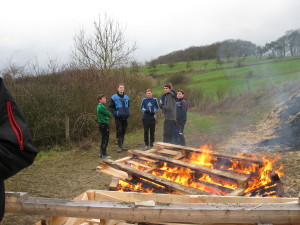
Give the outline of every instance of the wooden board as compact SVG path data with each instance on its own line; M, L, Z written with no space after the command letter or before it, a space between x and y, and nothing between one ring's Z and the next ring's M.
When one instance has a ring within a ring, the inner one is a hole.
M198 152L200 153L207 152L207 150L203 150L199 148L194 148L185 146L177 145L161 142L154 142L153 147L158 150L165 148L172 149L177 149L183 151L183 152L188 151ZM233 159L242 161L246 161L261 165L262 165L263 162L262 161L258 159L254 159L250 157L234 155L230 155L225 153L215 152L217 151L212 151L212 155L220 158Z
M96 218L145 222L157 221L164 222L187 223L199 223L200 220L203 223L247 223L280 224L299 224L300 218L300 205L297 203L223 203L174 203L166 204L156 203L154 207L137 206L131 202L115 202L99 201L71 200L47 198L35 198L29 197L16 202L6 202L6 213L25 213L31 215L61 216L66 217Z
M113 202L134 202L136 208L136 203L152 201L156 205L160 203L164 204L187 203L192 207L194 203L208 203L213 204L217 207L220 203L225 204L238 204L241 206L247 203L256 203L259 209L260 204L273 203L287 203L282 205L284 210L289 203L297 203L298 198L278 198L264 197L266 198L258 197L240 197L222 196L224 197L207 195L185 195L163 194L143 193L121 192L102 190L89 190L76 197L76 199L87 199L102 202L110 201ZM107 219L92 219L74 218L55 216L50 217L50 218L37 222L36 225L65 225L66 221L70 224L82 224L80 225L89 224L115 225L126 224L131 224L123 220ZM25 199L26 193L6 192L6 196L7 204L16 202L20 202ZM148 221L149 224L183 225L177 223ZM219 223L223 225L227 223ZM80 212L78 215L82 216Z
M159 203L280 203L297 202L297 198L285 198L263 197L255 197L233 196L225 196L203 195L188 195L166 194L146 193L128 192L124 192L101 190L94 190L94 196L95 196L94 200L101 201L109 201L108 198L115 199L115 201L123 201L127 202L144 201L153 200Z

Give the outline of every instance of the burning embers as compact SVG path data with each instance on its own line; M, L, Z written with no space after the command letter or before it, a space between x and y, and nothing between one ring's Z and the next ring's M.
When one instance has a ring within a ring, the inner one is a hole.
M107 173L118 178L118 184L113 187L117 191L135 191L142 192L192 194L236 195L255 196L270 196L279 197L283 195L282 186L279 177L284 174L280 171L282 167L274 172L272 167L279 158L271 159L264 157L260 159L252 155L240 154L234 156L226 154L211 151L211 146L203 146L199 149L157 142L154 144L154 148L147 151L142 151L136 150L130 151L131 156L116 161L108 160L101 161L101 166L97 168L102 172Z

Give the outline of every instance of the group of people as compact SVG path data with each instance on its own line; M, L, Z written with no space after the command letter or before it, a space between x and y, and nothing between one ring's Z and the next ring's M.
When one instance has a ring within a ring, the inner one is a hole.
M152 89L146 89L146 96L141 103L140 110L143 112L142 121L144 129L144 136L145 150L152 149L155 137L156 113L161 109L164 116L163 135L163 142L182 145L186 145L184 135L183 133L185 124L187 120L188 101L184 96L184 91L180 89L176 91L172 89L172 85L168 83L164 85L164 93L159 104L157 99L153 97ZM110 158L106 151L109 140L109 118L114 117L116 128L116 137L118 145L117 153L128 150L124 146L124 139L128 123L127 120L130 115L130 98L125 93L125 85L120 83L117 87L117 93L110 98L108 109L106 107L107 100L105 95L103 94L98 95L98 101L97 112L99 128L101 136L101 140L99 157L104 158Z

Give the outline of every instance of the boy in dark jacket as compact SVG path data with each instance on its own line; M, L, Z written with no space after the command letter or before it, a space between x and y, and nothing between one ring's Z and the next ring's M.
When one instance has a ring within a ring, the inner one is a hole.
M180 89L177 91L176 112L176 117L177 125L176 123L177 128L179 141L179 145L181 145L185 146L186 144L183 132L184 131L184 127L187 120L188 101L186 100L188 99L184 98L184 91Z
M140 110L143 112L143 116L142 120L144 128L144 136L145 150L147 150L153 147L154 140L155 134L155 115L159 108L158 102L156 98L153 98L152 90L151 89L147 89L146 94L147 97L143 99L141 105ZM150 132L150 145L149 142L149 130Z
M130 98L123 92L125 92L125 88L124 84L119 84L117 88L117 93L112 96L110 100L109 111L114 115L116 127L116 136L118 144L118 150L117 150L119 153L123 151L128 150L123 146L124 142L124 138L128 123L127 124L127 120L130 115Z
M107 110L105 106L106 102L106 97L104 94L100 94L97 99L98 99L98 104L96 112L97 112L99 128L101 135L102 139L101 141L99 157L104 158L109 158L111 157L107 155L106 151L109 140L109 119L107 118L111 117L111 113Z
M161 101L161 106L164 117L163 134L163 142L167 143L171 143L172 141L172 137L173 131L175 127L176 121L176 95L174 91L172 91L172 87L169 83L164 85L164 95Z

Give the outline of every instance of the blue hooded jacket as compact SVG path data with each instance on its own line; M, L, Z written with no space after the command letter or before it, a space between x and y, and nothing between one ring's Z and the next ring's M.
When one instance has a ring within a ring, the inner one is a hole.
M110 112L114 115L114 117L118 119L125 120L130 116L130 98L126 95L121 95L117 93L112 96L110 101L109 108Z

